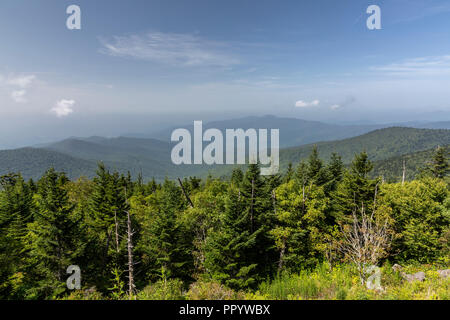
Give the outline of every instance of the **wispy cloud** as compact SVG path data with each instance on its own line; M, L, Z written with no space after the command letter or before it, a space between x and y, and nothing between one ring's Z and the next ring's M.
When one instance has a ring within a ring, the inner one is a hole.
M36 78L36 76L34 75L25 75L21 76L10 76L7 81L7 84L14 86L17 86L21 88L25 88L29 86Z
M10 75L6 77L0 76L0 86L6 86L7 90L11 90L10 92L10 96L13 101L17 103L23 103L27 102L26 95L27 91L25 89L31 86L36 79L36 75Z
M372 67L371 69L375 71L380 72L387 75L396 76L429 76L450 75L450 55L444 55L442 56L437 56L423 57L408 59L395 63L390 64L383 66Z
M75 103L75 101L74 100L70 100L62 99L63 100L59 100L51 110L51 112L55 113L57 117L64 117L69 115L74 112L73 107Z
M338 103L331 106L330 107L331 110L334 111L340 109L342 109L352 104L356 101L356 98L353 96L347 96L345 99Z
M333 111L338 109L341 108L341 105L337 104L333 105L329 108L332 110L333 110Z
M16 90L18 91L14 91L11 93L11 97L15 102L19 103L23 103L27 102L27 101L25 97L26 91L24 90Z
M302 108L312 107L317 106L321 103L320 102L319 100L314 100L310 102L307 102L303 100L300 100L296 102L295 107Z
M102 46L101 52L112 56L121 57L126 57L176 66L215 66L224 67L234 65L239 63L239 59L226 52L227 44L205 40L195 35L157 32L150 32L144 35L115 36L111 39L100 39Z

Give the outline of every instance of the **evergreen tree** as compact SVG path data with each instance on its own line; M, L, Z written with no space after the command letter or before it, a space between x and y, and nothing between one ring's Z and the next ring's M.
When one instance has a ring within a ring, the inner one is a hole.
M250 164L243 181L241 191L234 187L230 187L226 210L221 229L213 234L207 243L206 268L211 269L214 277L234 288L241 288L255 285L258 281L272 273L275 268L275 251L273 247L273 241L270 237L269 232L273 224L274 216L272 204L272 196L260 174L259 164Z
M366 152L361 153L356 155L351 165L350 170L344 173L342 180L334 194L335 214L336 218L340 219L341 218L350 217L353 211L363 207L369 213L372 209L377 185L379 181L375 180L369 178L369 174L373 168L373 163L369 160Z
M258 276L256 269L258 264L246 257L246 253L250 252L255 249L256 239L257 234L250 232L248 217L245 213L245 202L239 191L234 186L230 186L224 215L222 219L222 228L211 233L207 239L205 251L205 267L212 278L220 281L232 288L239 289L256 285Z
M288 166L285 176L284 174L283 182L288 182L292 179L293 179L295 172L293 168L292 162L291 161L288 165Z
M92 244L96 250L95 265L98 282L95 284L102 290L106 289L108 278L114 268L119 268L126 269L125 262L125 240L123 237L123 229L125 225L126 217L126 212L129 208L125 194L129 185L128 179L121 176L116 172L112 174L106 169L103 163L99 163L97 175L93 180L93 189L90 201L90 215L89 226L92 232L89 232Z
M313 183L319 186L325 184L327 181L327 177L323 162L319 157L318 149L316 145L313 148L308 160L307 173L308 181L309 183Z
M244 175L241 169L240 168L236 168L234 169L233 169L231 177L231 182L235 184L236 186L240 186L243 180Z
M447 154L444 148L440 147L438 147L435 151L433 155L431 166L431 171L434 177L441 179L442 179L447 176L449 170L449 166L447 158Z
M35 283L34 288L28 292L29 297L41 298L46 297L55 297L62 293L66 290L65 280L66 276L66 270L68 266L77 264L77 259L83 251L83 245L76 241L79 235L78 226L78 221L74 220L72 216L72 211L74 206L69 203L66 187L67 179L63 173L58 173L53 169L49 169L39 182L36 217L35 220L31 225L28 237L29 242L27 245L30 252L30 261L31 267L29 271L30 281Z
M337 186L342 180L343 173L344 171L344 167L342 159L338 154L334 153L332 153L329 164L327 166L328 181L326 185L325 186L325 190L327 194L329 194L334 191L336 190Z
M128 208L126 201L125 194L126 189L117 173L111 174L106 169L103 163L99 163L97 173L97 177L94 178L94 183L93 192L91 200L91 212L93 220L93 227L99 232L98 234L105 243L105 250L104 254L107 255L112 237L113 230L115 229L116 223L122 224L125 220L125 213Z
M177 214L186 208L182 192L178 186L173 182L166 179L160 190L158 190L148 198L149 204L149 210L147 216L142 222L142 236L137 248L142 252L144 266L148 279L155 280L161 276L161 272L169 278L180 278L184 280L190 280L192 276L193 260L191 253L193 248L192 241L192 235L186 233L185 226L181 224Z
M0 298L10 296L8 297L22 298L19 292L13 292L12 285L10 279L24 271L26 264L26 250L24 249L28 225L33 221L32 189L25 183L20 174L10 174L0 178L0 184L2 188L0 195L0 292Z

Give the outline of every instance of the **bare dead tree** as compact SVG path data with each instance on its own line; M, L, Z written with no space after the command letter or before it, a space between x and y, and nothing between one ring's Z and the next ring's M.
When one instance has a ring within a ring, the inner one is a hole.
M131 217L129 211L127 211L127 237L128 259L128 270L129 276L128 274L129 282L129 295L131 298L135 291L134 276L134 269L133 248L133 243L132 238L134 234L134 232L132 229L131 221Z
M279 257L278 268L278 272L279 274L282 270L284 265L285 256L286 246L287 237L286 236L282 236L281 243L281 248Z
M114 210L115 229L115 237L116 247L116 251L118 254L120 250L119 245L119 231L118 233L119 226L117 216L117 210Z
M402 177L402 185L404 185L406 177L406 164L405 160L403 160L403 164Z
M254 179L252 179L251 186L251 197L250 212L250 216L251 232L253 232L253 216L254 198Z
M390 246L392 238L391 236L389 220L376 216L376 201L377 187L376 187L373 211L369 216L366 211L363 205L359 210L355 209L352 213L353 223L349 226L341 227L343 237L343 241L338 244L338 250L348 259L356 265L362 284L366 281L366 273L368 268L373 265L376 265L385 254Z
M183 193L189 204L192 209L194 206L191 200L184 187L180 178L178 178L178 181L179 183Z
M275 189L272 190L272 195L274 215L278 214L277 213L276 206L276 201L277 201Z

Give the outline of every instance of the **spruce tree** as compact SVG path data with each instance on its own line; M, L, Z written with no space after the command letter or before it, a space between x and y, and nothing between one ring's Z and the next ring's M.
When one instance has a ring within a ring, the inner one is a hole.
M234 288L241 288L254 286L258 281L272 273L275 268L275 253L273 241L268 233L273 224L274 216L272 202L272 196L264 180L260 175L259 164L250 164L243 181L240 190L235 187L230 187L222 228L212 234L208 240L206 254L206 268L210 270L215 278Z
M147 274L147 279L154 281L158 279L162 274L169 278L180 278L184 280L191 280L193 265L193 258L191 254L193 249L192 240L192 235L185 232L185 226L179 223L178 213L186 208L184 197L180 188L173 182L166 179L160 190L158 190L148 198L149 204L149 211L142 223L142 231L141 239L138 244L138 250L142 253L143 257L144 269Z
M244 175L241 169L240 168L236 168L234 169L233 169L231 177L231 182L235 184L236 186L240 186L243 180Z
M78 228L78 221L74 220L72 216L72 211L74 206L69 203L66 187L67 179L63 173L58 173L52 168L46 172L39 182L39 184L35 222L31 224L30 228L28 248L30 251L30 263L32 267L29 271L33 282L35 281L34 289L28 293L30 297L40 298L47 297L56 297L66 290L65 280L67 267L71 265L77 264L77 259L83 251L83 245L76 241L79 235Z
M438 147L435 151L433 155L431 166L431 171L434 177L441 179L442 179L447 176L449 170L449 166L447 158L447 152L444 148L440 147Z
M257 263L249 258L246 254L255 249L257 233L250 233L248 215L244 214L246 205L244 200L238 189L231 184L228 191L228 196L226 200L226 207L222 222L221 228L212 232L207 239L205 251L205 268L213 279L218 280L230 287L236 289L240 289L256 285L258 279L257 268Z
M334 153L332 153L330 160L326 168L328 177L328 181L325 186L325 191L328 195L332 192L336 190L337 186L342 180L343 173L344 171L344 167L342 159L338 154Z
M342 218L348 219L351 215L353 211L364 208L366 212L370 212L372 210L375 196L376 187L379 182L377 179L370 179L369 174L373 168L372 162L370 161L366 152L361 153L356 155L351 165L350 170L344 173L342 180L334 194L334 209L336 217L338 220Z
M285 183L288 182L292 179L293 179L295 172L293 168L292 162L291 161L288 165L288 167L283 179L284 184Z
M0 178L1 191L0 194L0 288L0 298L23 298L20 293L20 289L14 289L10 280L20 273L25 271L26 266L27 250L25 250L26 237L28 230L28 224L33 221L33 210L32 199L33 193L28 184L26 184L20 174L9 174Z
M97 175L93 180L93 190L90 202L90 213L89 226L91 230L90 235L90 249L91 253L95 253L93 270L96 270L98 281L96 285L102 289L108 286L107 282L113 268L117 268L125 270L125 242L123 237L126 218L126 212L129 208L125 195L128 184L127 179L120 175L116 172L112 174L106 169L103 163L99 163ZM95 252L91 251L95 248Z
M312 183L320 186L321 185L325 184L327 181L327 177L325 168L323 162L319 157L318 149L316 145L313 148L311 153L308 159L307 174L308 179L309 183Z

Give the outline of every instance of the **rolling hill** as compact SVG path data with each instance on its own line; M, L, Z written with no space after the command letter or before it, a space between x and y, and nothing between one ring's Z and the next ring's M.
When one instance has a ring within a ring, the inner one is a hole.
M411 122L391 124L346 125L342 125L330 124L317 121L310 121L294 118L285 118L268 115L260 117L255 116L242 118L203 123L204 130L211 128L216 128L224 132L225 129L236 128L248 129L253 128L280 129L280 148L299 146L320 141L331 141L344 139L357 136L379 129L396 126L403 127L434 129L450 129L450 121L436 122ZM193 128L193 123L189 123L184 126L178 126L148 134L133 134L128 137L152 138L169 142L173 130L179 128L186 128L192 132Z
M226 129L235 128L241 128L245 130L252 128L257 129L261 128L270 129L280 129L280 147L296 146L321 141L326 141L351 137L360 135L379 128L383 128L383 125L347 125L349 126L329 124L316 121L310 121L293 118L283 118L268 115L261 117L249 117L203 123L203 129L204 131L210 128L215 128L225 132ZM173 127L148 135L149 136L164 141L170 141L171 134L173 130L180 127ZM193 122L183 127L192 132L193 128Z
M288 148L281 151L280 156L282 167L287 165L289 162L296 163L308 157L314 145L317 145L320 157L328 160L333 152L339 153L342 157L344 163L350 163L355 154L366 151L372 161L382 160L397 156L435 148L439 145L443 146L450 144L450 130L438 129L439 130L427 129L421 129L397 127L391 127L393 128L379 129L357 137L329 142L321 142L298 147Z
M221 176L228 175L234 166L183 165L179 166L173 165L170 160L171 144L161 140L125 137L112 138L92 137L90 138L73 138L35 148L29 148L0 151L0 174L21 171L25 178L36 178L42 175L49 167L54 166L57 170L66 172L72 179L84 175L91 178L95 173L98 161L103 161L108 168L124 173L128 171L135 177L141 172L145 180L155 177L158 181L167 177L171 178L189 176L205 177L210 173L215 176ZM339 153L346 164L350 163L354 155L362 151L367 151L371 160L376 162L376 172L383 172L387 176L395 177L398 171L398 165L402 155L409 155L416 160L427 155L428 150L432 149L439 145L446 146L450 144L450 130L415 129L411 128L394 127L377 130L355 137L333 141L320 142L296 147L281 149L280 153L281 169L285 169L290 161L294 164L307 159L314 145L318 146L319 154L321 158L327 161L333 152ZM418 167L409 163L408 173L414 174Z
M94 175L97 166L95 162L85 160L60 153L48 150L33 148L20 148L22 149L8 150L4 150L0 151L0 175L4 175L11 172L21 172L25 179L31 178L36 179L40 178L45 171L52 167L59 171L64 171L72 180L83 175L90 177Z
M382 176L386 181L391 182L397 182L401 181L402 177L403 167L403 160L405 163L405 176L406 180L411 180L415 178L422 168L426 167L426 166L430 161L435 150L435 148L427 150L418 152L394 157L383 160L379 160L374 162L374 169L372 173L372 177L378 177ZM443 146L448 154L450 153L450 145L446 145L448 146Z

